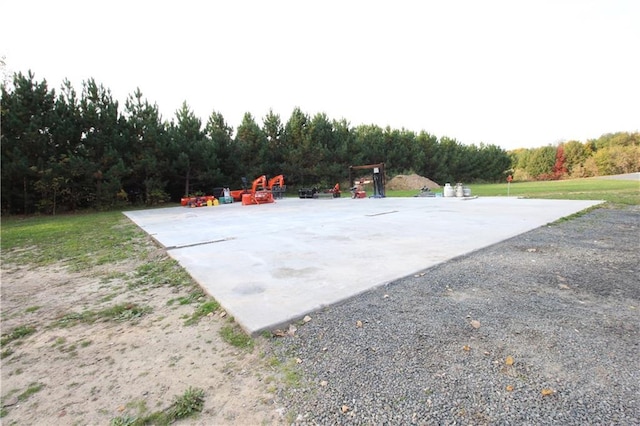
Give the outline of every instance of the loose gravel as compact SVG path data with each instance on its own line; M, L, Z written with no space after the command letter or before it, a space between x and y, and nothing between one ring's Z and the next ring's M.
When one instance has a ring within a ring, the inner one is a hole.
M311 315L311 321L299 325L294 337L282 337L273 342L271 355L285 364L296 360L301 379L298 384L284 389L277 399L290 420L299 425L360 424L444 424L565 425L608 424L625 425L640 424L640 207L597 208L577 217L540 228L378 288ZM367 269L366 252L350 260Z

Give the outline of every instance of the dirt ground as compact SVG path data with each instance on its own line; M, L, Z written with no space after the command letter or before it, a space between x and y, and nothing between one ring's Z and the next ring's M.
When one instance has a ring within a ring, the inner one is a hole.
M203 413L180 424L279 424L285 410L274 403L278 372L270 367L257 338L253 350L239 349L222 340L218 330L232 322L219 312L202 318L196 325L185 325L185 319L194 313L194 304L167 303L186 294L168 286L144 286L131 290L124 282L140 265L132 261L72 273L62 266L38 268L3 263L1 281L2 334L24 325L35 328L36 332L3 346L1 372L2 424L106 425L119 416L131 418L165 409L189 388L200 388L206 392ZM69 313L103 309L117 303L130 303L152 307L149 314L125 321L99 321L62 326L55 322ZM165 257L164 251L157 250L157 259Z
M390 190L419 190L426 187L432 190L440 188L440 185L434 182L428 178L414 174L409 175L398 175L391 179L387 184L387 188Z

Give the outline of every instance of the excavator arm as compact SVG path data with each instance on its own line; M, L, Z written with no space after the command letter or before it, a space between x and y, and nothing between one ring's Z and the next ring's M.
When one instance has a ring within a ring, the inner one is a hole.
M267 179L265 175L262 175L254 180L252 184L252 188L251 193L254 197L259 187L262 191L268 189L267 184Z
M284 177L283 175L279 175L269 179L268 183L269 189L273 190L275 186L284 187L285 183L284 182Z

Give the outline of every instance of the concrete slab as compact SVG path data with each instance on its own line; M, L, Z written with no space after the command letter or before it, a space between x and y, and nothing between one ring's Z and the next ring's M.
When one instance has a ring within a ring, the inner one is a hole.
M596 205L602 201L541 200L506 197L452 198L437 197L429 198L411 198L357 199L284 199L272 204L244 206L238 203L213 207L190 208L182 207L125 212L129 218L167 248L169 254L181 264L201 286L223 306L248 333L254 334L286 324L307 314L375 287L417 272L453 258L488 246Z

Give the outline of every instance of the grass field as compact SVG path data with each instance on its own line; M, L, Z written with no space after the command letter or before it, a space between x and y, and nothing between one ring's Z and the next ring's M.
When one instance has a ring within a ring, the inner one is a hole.
M137 238L144 238L144 232L130 222L118 211L111 212L89 213L53 216L36 216L25 218L20 217L2 218L1 237L2 260L42 266L61 261L74 270L84 269L92 266L121 261L136 255L136 245L131 243Z
M473 184L467 185L471 190L472 196L511 196L531 198L583 200L604 200L613 204L630 205L640 205L640 185L639 181L591 178L581 179L553 181L521 182L511 183L508 187L507 183L493 184ZM387 196L396 197L414 196L419 191L387 191Z

